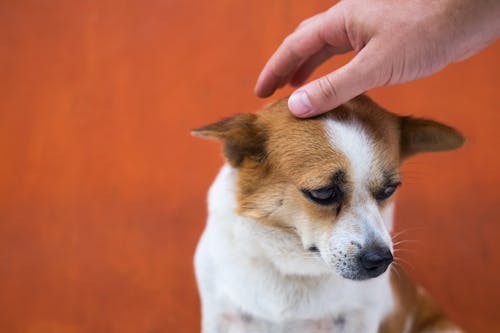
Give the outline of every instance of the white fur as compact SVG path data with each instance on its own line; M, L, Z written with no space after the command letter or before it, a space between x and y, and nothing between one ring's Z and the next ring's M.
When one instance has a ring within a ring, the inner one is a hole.
M204 333L245 332L314 332L376 333L380 322L393 308L393 297L387 272L377 278L364 281L354 281L345 279L329 270L318 258L292 255L302 246L294 240L250 219L236 215L235 185L239 172L226 164L220 172L209 192L209 217L207 226L196 250L195 261L196 274L201 295ZM313 274L309 275L287 274L286 270L294 271L297 265L305 265ZM287 263L280 268L281 261Z
M390 235L394 206L391 204L381 211L368 187L369 179L372 169L377 166L375 159L374 142L357 122L338 122L328 118L325 122L325 131L332 147L343 154L350 161L350 176L354 184L352 199L351 210L347 212L336 222L330 243L345 253L345 249L354 241L364 246L373 242L387 246L392 250L392 241ZM361 233L352 233L353 229L361 230Z
M351 162L351 169L353 178L359 184L365 184L374 161L374 155L373 142L358 124L354 122L338 122L328 118L325 122L325 130L332 146L343 153Z

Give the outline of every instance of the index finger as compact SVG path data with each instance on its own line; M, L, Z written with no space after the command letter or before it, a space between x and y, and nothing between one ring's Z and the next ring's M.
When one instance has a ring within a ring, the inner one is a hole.
M318 30L320 24L316 21L310 23L306 26L297 30L285 38L282 43L268 61L259 75L255 89L256 94L261 97L265 97L269 96L277 89L284 79L294 71L306 60L311 56L322 49L326 42L320 38Z
M324 36L331 34L331 30L344 30L343 20L340 14L336 15L336 5L330 9L327 16L325 12L310 19L298 29L285 38L285 39L268 61L261 72L257 81L255 88L256 95L262 97L267 97L273 94L278 87L287 82L282 82L290 77L300 66L312 56L319 52L328 44Z

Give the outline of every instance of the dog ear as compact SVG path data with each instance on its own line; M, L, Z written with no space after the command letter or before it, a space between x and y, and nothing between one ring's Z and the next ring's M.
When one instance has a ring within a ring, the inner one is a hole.
M431 120L418 118L406 117L400 117L400 158L403 160L416 154L426 152L434 152L452 150L463 146L465 139L458 131L451 127Z
M230 164L235 167L239 167L246 157L247 158L259 162L265 158L266 152L265 145L266 137L264 129L256 123L257 115L253 114L242 114L193 130L191 133L196 136L217 139L224 141L224 155Z

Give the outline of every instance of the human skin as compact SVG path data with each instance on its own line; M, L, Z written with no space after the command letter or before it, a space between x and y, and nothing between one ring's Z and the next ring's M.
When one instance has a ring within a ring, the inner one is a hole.
M372 88L402 83L428 76L442 69L451 63L466 59L495 41L500 34L500 0L343 0L329 9L302 22L294 32L287 36L265 65L257 81L255 92L259 97L267 97L288 83L294 86L302 85L317 67L334 55L353 51L357 54L345 65L330 73L299 88L289 98L289 107L292 113L299 117L311 117L327 111Z

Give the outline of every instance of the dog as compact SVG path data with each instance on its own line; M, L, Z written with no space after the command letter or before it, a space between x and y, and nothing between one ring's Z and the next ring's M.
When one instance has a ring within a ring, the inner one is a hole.
M401 269L393 264L393 242L390 234L393 224L394 194L401 183L399 168L402 162L418 153L453 150L462 146L465 138L455 129L431 120L399 116L385 110L366 96L361 95L333 110L312 119L297 119L290 114L285 98L254 114L243 114L194 130L193 135L220 140L224 143L223 153L227 162L222 168L208 192L208 221L195 252L195 271L201 299L203 333L249 333L286 332L372 333L463 332L458 326L448 319L422 288L413 284Z

